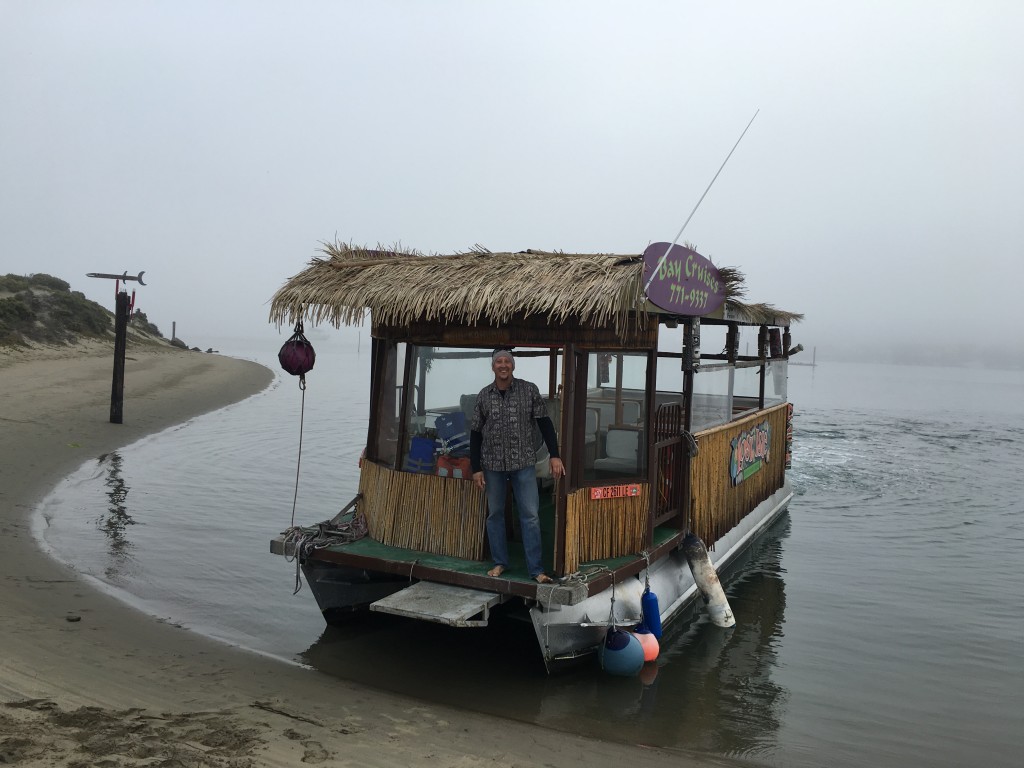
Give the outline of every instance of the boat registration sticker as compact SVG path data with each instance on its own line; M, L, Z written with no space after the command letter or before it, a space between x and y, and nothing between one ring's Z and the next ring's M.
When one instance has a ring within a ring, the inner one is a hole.
M613 499L638 496L640 493L640 484L629 484L612 486L594 487L590 488L591 496L591 500Z

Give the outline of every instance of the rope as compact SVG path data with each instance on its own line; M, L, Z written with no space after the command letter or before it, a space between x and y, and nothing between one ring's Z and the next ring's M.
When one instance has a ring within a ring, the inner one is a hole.
M614 629L618 626L615 617L615 598L616 583L613 571L605 565L596 564L584 567L560 580L562 585L571 585L575 583L585 584L592 578L598 575L606 573L612 574L610 609L608 621L609 626ZM645 559L645 589L649 589L649 577L650 555L646 549L639 554Z
M302 393L300 411L300 425L295 487L290 527L294 529L301 463L304 423L305 392L306 388L305 373L312 369L315 359L315 352L303 333L303 326L301 316L296 323L294 334L282 347L278 354L279 361L286 372L299 376L299 388Z
M365 537L369 533L365 516L355 510L347 521L329 520L310 527L293 526L283 532L284 538L284 550L287 554L290 543L294 548L292 556L285 555L287 562L295 561L296 567L295 588L292 595L297 594L302 588L301 572L300 567L302 561L307 559L316 550L347 544Z
M610 572L606 565L584 565L578 570L558 580L561 585L587 584L591 578L605 572Z
M295 525L295 518L297 503L297 497L299 486L299 476L301 464L302 445L303 439L304 417L305 383L305 379L304 374L300 376L300 390L302 391L300 413L300 427L298 453L296 469L295 491L294 491L292 512L291 516L290 529L294 529Z
M613 573L611 586L612 592L610 602L610 609L608 623L611 630L615 630L617 628L615 618L615 588L616 584Z

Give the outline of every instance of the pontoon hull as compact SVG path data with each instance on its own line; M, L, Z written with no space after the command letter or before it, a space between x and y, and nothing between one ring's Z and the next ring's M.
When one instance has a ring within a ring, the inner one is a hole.
M604 638L610 622L613 592L610 588L572 606L536 601L528 608L544 662L549 672L574 664L596 652ZM301 569L328 624L341 624L368 609L371 604L408 587L411 581L406 577L307 559ZM694 604L699 594L685 556L678 548L651 565L648 576L651 591L658 596L662 624L665 628ZM781 516L793 495L788 483L759 505L736 526L718 541L710 555L714 567L721 573ZM645 573L641 573L614 586L614 620L617 626L629 627L639 623L642 615L641 600L645 585Z
M332 626L345 623L356 615L368 610L370 604L401 590L410 585L408 579L357 568L311 560L302 562L302 572L327 623Z
M613 590L609 588L575 605L549 605L539 602L529 610L543 657L549 671L573 662L596 651L603 640L611 619ZM699 593L684 553L678 549L650 566L649 575L650 588L658 597L663 628L671 623L698 598ZM737 525L718 541L710 555L714 567L721 572L735 560L783 514L793 494L787 482L783 487L762 502ZM614 589L614 623L625 628L638 624L642 616L641 599L645 586L644 573L616 585Z

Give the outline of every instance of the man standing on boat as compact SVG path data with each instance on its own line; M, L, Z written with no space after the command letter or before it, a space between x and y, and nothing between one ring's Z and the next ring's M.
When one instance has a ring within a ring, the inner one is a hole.
M498 577L507 569L509 563L505 524L506 482L510 482L520 519L525 557L530 576L539 583L549 583L553 580L544 572L539 514L539 494L536 476L536 454L533 426L536 421L549 452L551 476L556 479L564 475L564 467L559 456L556 432L536 384L513 377L515 360L510 350L498 348L492 355L493 382L479 392L471 421L471 462L474 484L486 492L488 501L487 534L494 565L488 572L489 576Z

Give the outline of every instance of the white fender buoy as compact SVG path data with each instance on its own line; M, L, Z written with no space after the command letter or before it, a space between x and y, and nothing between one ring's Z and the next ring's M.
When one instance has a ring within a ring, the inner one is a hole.
M706 601L710 619L715 626L726 628L735 626L736 622L717 573L712 565L706 548L701 539L691 532L684 539L682 547L697 587Z

